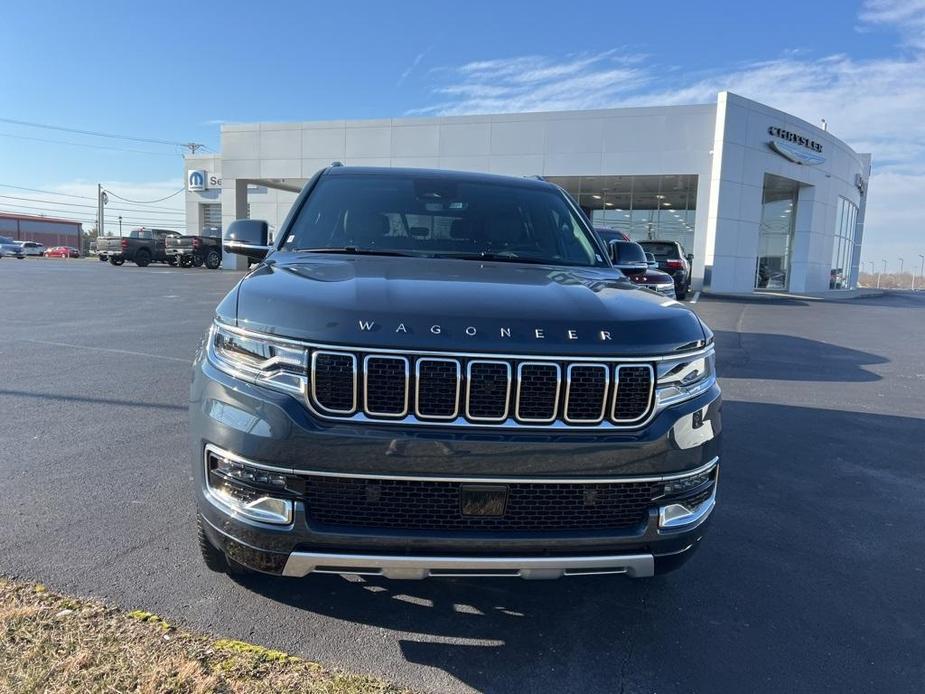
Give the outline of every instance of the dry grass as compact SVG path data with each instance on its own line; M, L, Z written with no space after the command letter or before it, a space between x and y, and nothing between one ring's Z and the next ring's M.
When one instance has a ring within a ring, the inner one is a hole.
M175 628L156 615L139 611L126 613L89 600L75 600L47 591L43 586L12 581L0 577L0 692L101 692L184 693L237 692L245 693L298 692L341 694L381 693L402 691L374 678L332 672L315 663L247 643L225 639L216 640Z

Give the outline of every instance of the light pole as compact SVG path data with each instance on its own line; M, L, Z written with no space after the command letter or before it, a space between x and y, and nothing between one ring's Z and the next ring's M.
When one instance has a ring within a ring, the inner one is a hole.
M920 271L920 283L925 277L925 255L919 253L919 256L922 260ZM915 287L915 279L913 274L913 292Z
M120 215L118 216L119 228L119 235L121 238L122 234L122 216Z
M877 286L878 290L880 288L881 282L881 277L886 271L886 263L887 263L886 259L882 259L882 269L880 273L878 273Z

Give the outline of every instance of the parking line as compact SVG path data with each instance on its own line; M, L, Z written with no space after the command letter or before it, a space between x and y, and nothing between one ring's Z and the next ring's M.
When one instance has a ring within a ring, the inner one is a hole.
M699 299L701 291L696 291L690 301L691 304L696 304Z
M91 346L74 344L32 339L23 339L22 341L39 344L62 347L72 348L134 356L173 361L191 365L193 359L184 359L162 355L109 348Z

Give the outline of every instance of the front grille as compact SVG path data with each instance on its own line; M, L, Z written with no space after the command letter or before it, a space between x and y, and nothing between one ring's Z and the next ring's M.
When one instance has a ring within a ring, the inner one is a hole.
M401 422L431 421L455 424L543 426L547 425L632 427L641 425L652 412L655 373L651 363L597 363L547 358L524 359L457 356L380 354L331 349L315 349L311 354L310 401L320 415L337 418L365 417L369 420Z
M606 530L630 528L645 522L648 510L664 485L655 482L605 483L513 483L501 486L508 492L504 512L501 516L475 516L462 514L461 493L465 483L450 481L428 481L397 479L375 479L310 476L307 480L305 493L306 507L310 521L318 525L348 528L381 528L402 530L453 531L533 531Z
M314 353L312 364L312 395L316 403L325 410L335 413L352 413L356 408L356 357L351 354L318 351Z
M649 410L653 392L653 383L652 368L647 365L622 365L617 368L617 378L613 414L613 420L620 422L631 422L643 418Z

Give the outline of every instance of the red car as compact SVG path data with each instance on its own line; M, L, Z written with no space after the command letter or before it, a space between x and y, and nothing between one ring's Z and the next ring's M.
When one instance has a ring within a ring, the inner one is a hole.
M55 246L47 249L44 253L45 257L77 258L81 257L80 256L79 250L73 247L65 246Z

